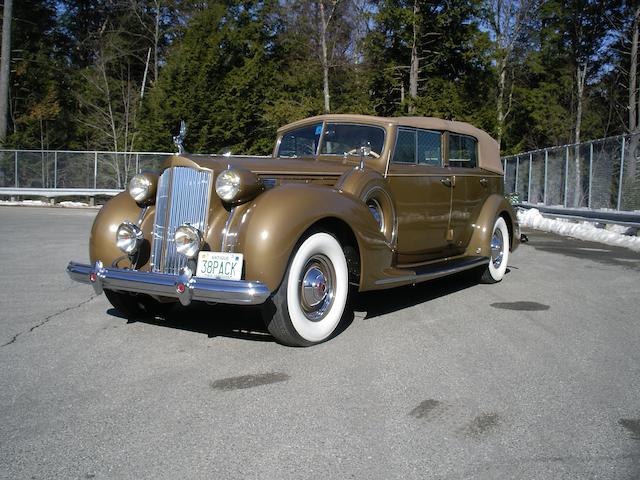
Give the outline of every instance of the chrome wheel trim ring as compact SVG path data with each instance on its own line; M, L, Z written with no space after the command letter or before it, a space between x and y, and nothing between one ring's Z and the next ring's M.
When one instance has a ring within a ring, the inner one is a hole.
M307 261L305 266L302 270L302 274L299 282L300 286L300 306L305 317L309 320L315 322L321 321L331 309L335 296L335 283L336 275L332 264L327 256L320 254L315 254Z
M502 232L500 228L496 228L493 233L490 246L491 252L491 260L494 268L498 269L503 261L504 253L504 240Z

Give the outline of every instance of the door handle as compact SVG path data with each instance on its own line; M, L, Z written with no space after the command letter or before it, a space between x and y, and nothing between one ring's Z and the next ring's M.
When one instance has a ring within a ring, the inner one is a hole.
M485 187L488 185L488 179L483 177L479 181L482 186Z
M452 183L451 178L442 178L440 181L442 184L448 187L452 187Z

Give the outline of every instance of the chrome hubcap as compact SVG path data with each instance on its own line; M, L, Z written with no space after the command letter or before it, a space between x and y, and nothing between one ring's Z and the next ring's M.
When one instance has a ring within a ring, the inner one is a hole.
M332 265L328 258L323 255L316 255L310 258L302 271L300 295L302 309L306 317L312 321L318 321L322 320L331 307L334 297L334 291L335 273Z
M504 246L504 241L501 229L496 229L493 234L490 246L491 248L491 258L494 268L499 268L503 260L504 252L503 250Z

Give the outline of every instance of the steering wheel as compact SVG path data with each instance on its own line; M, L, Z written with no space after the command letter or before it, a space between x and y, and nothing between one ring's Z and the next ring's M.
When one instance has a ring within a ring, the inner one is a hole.
M359 155L360 152L359 149L353 149L347 152L346 151L347 155L351 155L356 156L354 155ZM375 158L380 158L380 154L372 150L369 153L369 155Z

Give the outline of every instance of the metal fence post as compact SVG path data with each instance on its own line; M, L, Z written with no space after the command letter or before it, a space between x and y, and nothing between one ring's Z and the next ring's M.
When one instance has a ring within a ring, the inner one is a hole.
M623 135L621 145L620 170L618 186L617 210L620 210L622 197L623 179L624 164L625 150L625 141L626 139Z
M97 169L98 157L98 153L96 150L94 153L94 187L92 188L96 189L97 187Z
M519 168L519 162L520 164L519 156L516 156L516 160L515 179L515 183L514 190L517 195L518 191L518 186L519 174L518 176Z
M139 173L139 153L136 153L136 166L135 170L136 174Z
M589 164L589 174L588 187L589 191L588 192L588 208L591 208L592 202L592 194L593 172L593 143L590 143Z
M547 183L548 177L547 173L548 169L548 151L549 150L545 149L544 168L544 185L543 202L546 206L547 202Z
M567 207L568 185L569 171L568 173L569 157L569 148L567 145L565 148L565 169L564 174L565 176L564 195L563 203L564 207Z
M57 188L57 151L54 151L54 188Z
M14 177L15 188L18 188L19 184L18 177L18 152L16 149L14 152L14 173L15 179Z
M529 156L529 166L528 181L527 202L531 204L531 193L532 173L532 153L530 153Z

